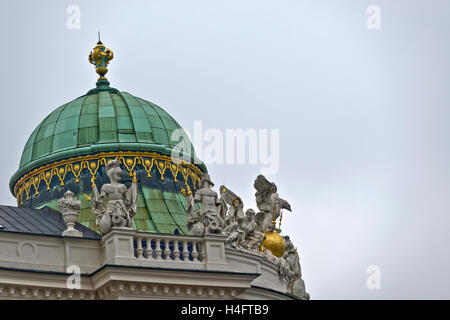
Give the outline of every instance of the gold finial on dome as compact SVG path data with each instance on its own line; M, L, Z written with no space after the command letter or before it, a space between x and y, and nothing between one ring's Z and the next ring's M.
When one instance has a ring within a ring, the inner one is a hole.
M99 40L93 50L89 55L89 62L96 66L96 71L100 76L97 82L97 86L103 84L110 85L105 75L108 71L107 66L109 63L109 61L113 59L113 52L109 49L106 48L100 40L100 32L99 34Z

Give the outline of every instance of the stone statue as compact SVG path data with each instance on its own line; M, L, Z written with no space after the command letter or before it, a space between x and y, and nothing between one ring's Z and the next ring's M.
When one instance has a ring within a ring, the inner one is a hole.
M223 189L223 186L221 186L220 189L221 192L218 201L217 209L218 211L218 221L223 231L225 232L225 228L226 228L228 224L226 219L227 219L228 214L229 210L229 206L224 196L223 191L227 189Z
M187 200L187 208L186 212L187 218L187 224L188 230L190 230L197 236L202 236L207 233L223 234L223 229L225 226L225 220L222 218L226 213L227 208L225 203L220 199L218 199L217 193L211 189L214 185L207 173L203 173L201 177L200 188L193 197L190 187L186 185L187 191L183 188L181 191ZM196 207L197 202L201 204L199 211Z
M269 249L263 248L262 255L265 256L266 259L277 265L279 265L280 261L280 258L274 255Z
M244 244L245 248L253 252L258 252L259 248L264 237L264 234L260 231L261 225L263 221L259 220L255 217L255 211L252 209L248 209L246 212L246 219L247 221L245 229L245 240Z
M264 236L261 231L261 219L257 220L255 216L255 212L253 209L249 209L244 213L244 207L242 199L229 189L222 185L220 189L221 192L220 197L221 202L229 209L223 219L225 222L224 230L227 236L226 245L228 247L254 252L258 252L261 241Z
M255 253L259 252L259 247L264 236L264 234L259 231L258 225L255 219L255 211L252 209L248 209L243 217L239 216L237 218L237 222L232 222L229 226L230 231L227 238L226 243L229 247L238 248L244 250L250 251Z
M187 214L187 226L188 230L192 231L195 236L203 236L205 232L205 227L201 220L200 212L196 208L193 195L188 185L187 186L187 191L183 188L181 191L184 196L186 197L187 203L186 216Z
M124 184L119 183L121 177L122 171L120 167L119 161L116 159L108 162L106 168L107 175L110 180L110 184L104 184L99 193L93 179L92 180L92 196L91 200L92 204L92 211L96 217L96 225L98 225L103 235L110 231L112 227L132 229L132 220L136 212L138 193L136 175L134 174L132 185L129 190ZM105 203L107 197L110 199L105 207Z
M228 226L234 223L237 223L239 219L245 218L243 207L244 207L242 199L234 193L229 189L222 185L220 188L221 193L220 198L221 202L224 203L227 208L230 208L223 214L221 218L225 220L225 225Z
M289 236L285 236L286 249L282 259L286 261L289 267L289 271L287 275L290 282L290 290L292 294L300 298L305 300L309 300L309 293L306 292L304 282L302 278L301 269L299 258L299 256L290 239Z
M218 199L218 195L212 188L214 184L207 173L202 173L200 184L201 188L195 193L194 199L194 203L201 203L201 207L199 211L200 219L205 227L205 233L223 234L220 224L218 216L218 210L217 206L221 204Z
M254 186L257 191L255 194L257 206L260 211L257 215L264 215L264 221L262 225L262 232L273 231L275 226L273 225L272 221L275 221L280 215L281 209L285 209L291 212L291 207L287 201L279 197L276 186L273 182L269 182L263 175L258 175L254 183Z
M201 178L200 188L193 197L191 190L186 185L187 191L183 188L181 191L187 199L187 226L196 236L202 236L206 233L223 233L227 236L225 243L226 247L259 254L278 266L280 276L286 278L289 282L289 292L301 299L309 299L309 295L305 290L305 286L301 276L301 270L298 254L288 236L282 237L275 223L276 219L280 216L282 208L291 211L289 203L278 196L276 185L268 181L264 176L259 175L253 184L257 191L255 195L258 209L257 214L254 209L249 209L244 213L244 206L241 198L224 186L220 186L220 197L211 189L214 185L210 179L208 174L204 173ZM276 251L263 242L273 240L275 234L275 240L280 239L280 250ZM196 209L196 203L201 203L201 210Z
M83 233L75 229L74 227L80 211L81 207L81 200L73 199L74 193L68 190L64 193L64 197L58 200L58 204L64 221L68 229L62 232L62 236L82 237Z
M227 237L225 244L228 247L230 247L238 249L243 249L241 245L245 239L244 233L243 229L245 228L245 218L241 218L237 220L239 221L230 222L225 230Z

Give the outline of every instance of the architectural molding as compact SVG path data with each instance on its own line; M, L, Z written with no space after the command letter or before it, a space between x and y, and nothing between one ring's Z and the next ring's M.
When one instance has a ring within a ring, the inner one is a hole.
M0 232L0 298L5 299L194 299L262 299L267 298L292 299L285 295L287 284L279 275L278 266L257 254L224 247L224 236L214 235L202 237L141 233L128 230L113 230L100 240L87 239L71 237L51 237L16 233ZM67 281L73 274L65 272L70 265L79 266L80 289L68 289ZM138 243L151 245L140 248ZM266 292L259 288L274 289ZM154 252L160 247L161 253Z

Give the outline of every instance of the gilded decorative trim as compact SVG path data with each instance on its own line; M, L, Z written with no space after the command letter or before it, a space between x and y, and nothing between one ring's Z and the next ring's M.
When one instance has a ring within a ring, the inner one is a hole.
M186 186L189 176L191 178L195 189L198 189L201 173L200 169L194 165L178 159L152 152L117 151L119 152L103 152L92 155L73 157L48 164L35 169L27 173L17 181L14 187L14 194L17 200L18 205L22 205L24 195L28 201L33 190L35 195L39 194L39 187L42 182L46 185L46 191L50 190L50 184L55 177L62 187L68 173L71 172L75 178L75 182L79 184L79 178L82 172L85 168L91 175L91 177L94 181L99 168L106 165L109 160L118 159L124 167L135 180L134 171L138 164L147 172L147 178L152 178L150 173L154 165L160 174L160 178L162 181L168 168L174 177L174 181L177 182L176 176L180 171L184 179Z

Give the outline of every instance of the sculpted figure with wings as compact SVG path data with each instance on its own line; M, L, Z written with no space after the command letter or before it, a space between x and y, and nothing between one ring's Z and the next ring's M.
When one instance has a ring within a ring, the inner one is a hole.
M285 209L291 212L291 207L289 203L285 200L279 197L276 186L273 182L269 182L263 175L258 175L254 183L254 186L257 191L255 194L257 206L260 211L255 215L259 216L262 215L264 221L262 224L261 232L272 231L275 227L272 222L276 220L280 215L281 209Z

